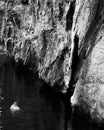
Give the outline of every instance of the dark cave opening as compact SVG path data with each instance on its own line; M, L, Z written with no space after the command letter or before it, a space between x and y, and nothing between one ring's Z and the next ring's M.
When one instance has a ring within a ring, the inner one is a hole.
M73 21L73 17L75 9L75 2L77 1L74 0L70 5L70 7L66 16L66 31L67 31L71 30Z

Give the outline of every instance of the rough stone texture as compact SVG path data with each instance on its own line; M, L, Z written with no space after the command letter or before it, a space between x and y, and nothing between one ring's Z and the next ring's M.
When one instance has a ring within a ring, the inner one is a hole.
M1 35L1 39L4 39L5 45L5 50L7 50L12 51L11 47L12 49L13 47L13 53L16 63L21 63L25 66L32 68L35 72L38 71L39 76L52 86L58 85L60 90L64 92L66 92L67 88L69 87L69 83L71 75L71 71L70 67L71 63L70 55L71 41L71 31L72 27L74 10L75 6L75 1L69 0L38 0L34 1L30 0L26 3L22 1L18 0L12 1L12 3L11 0L5 5L4 3L4 14L5 14L3 18L7 17L7 19L2 22L2 26ZM6 26L5 29L3 28L5 23ZM3 32L7 32L4 36ZM11 35L9 32L11 28Z
M104 72L103 68L104 64L104 51L103 53L104 47L103 48L104 34L103 28L104 18L104 0L28 0L18 0L6 2L6 4L3 0L0 4L0 11L3 15L3 17L0 17L2 24L0 24L0 32L1 40L4 44L4 50L7 50L12 53L16 62L17 63L30 68L36 72L38 72L39 76L52 86L58 85L58 89L62 91L62 92L66 92L68 88L75 88L71 101L73 107L75 106L82 111L90 115L94 120L99 121L103 121L104 117Z
M77 65L77 68L80 70L76 70L77 81L75 85L75 88L73 96L71 98L71 102L73 107L77 106L77 111L80 111L89 114L91 118L98 122L103 122L104 118L104 31L103 27L104 19L104 1L102 0L88 0L82 1L80 0L76 7L75 11L73 27L73 36L76 35L79 39L79 43L77 43L79 47L78 52L79 61Z

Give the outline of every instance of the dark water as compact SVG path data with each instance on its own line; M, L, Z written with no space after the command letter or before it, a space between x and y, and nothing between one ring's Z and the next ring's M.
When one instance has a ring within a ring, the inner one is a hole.
M0 114L1 118L0 119L0 129L7 130L65 130L70 129L70 121L69 124L66 120L66 114L68 115L69 114L69 119L70 117L70 113L65 112L65 104L63 100L63 97L58 94L47 86L39 79L37 75L33 74L30 72L20 72L15 69L10 63L5 63L4 65L1 61L0 68ZM10 106L16 101L21 109L21 111L16 113L12 114L10 110Z
M11 64L10 62L5 63L1 61L6 59L1 56L0 59L0 130L99 130L100 128L95 125L89 124L88 121L82 119L78 117L73 117L72 115L71 108L69 103L64 96L58 93L51 89L38 78L38 76L30 72L24 71L26 72L20 72L15 69ZM16 101L21 109L22 110L18 112L13 114L10 110L10 106Z

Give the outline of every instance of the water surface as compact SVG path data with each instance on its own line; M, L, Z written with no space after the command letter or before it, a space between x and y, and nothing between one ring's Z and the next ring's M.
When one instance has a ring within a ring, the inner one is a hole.
M1 129L8 130L64 130L68 128L68 124L66 120L66 117L65 104L62 98L64 98L62 96L44 84L42 80L39 79L37 75L27 71L22 71L20 72L12 66L10 62L6 62L5 64L1 61L0 68L0 111L1 115L0 124ZM16 101L21 109L21 111L13 114L10 110L10 106ZM70 124L69 122L69 126L70 128Z
M70 100L65 97L66 96L59 93L58 93L45 84L42 80L39 79L37 75L32 73L33 72L25 71L21 71L21 72L14 67L11 63L10 60L2 55L1 57L0 55L0 118L0 130L99 130L103 127L98 127L97 125L89 123L88 120L85 120L81 118L74 116L72 116L72 113L69 101ZM21 108L21 111L14 113L13 114L10 110L10 106L15 102L17 102L19 107Z

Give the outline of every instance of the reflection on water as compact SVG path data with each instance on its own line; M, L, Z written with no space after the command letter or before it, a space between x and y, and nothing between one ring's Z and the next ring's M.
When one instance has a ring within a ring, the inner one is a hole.
M0 103L1 111L0 109L1 116L0 123L1 129L6 130L68 130L68 123L65 118L67 113L65 113L65 104L61 96L52 90L43 83L43 81L39 80L38 76L35 75L29 72L20 72L16 71L10 63L5 63L7 64L0 65L0 95L2 99L0 99ZM10 110L10 106L15 102L17 102L19 107L21 108L21 111L12 114Z

